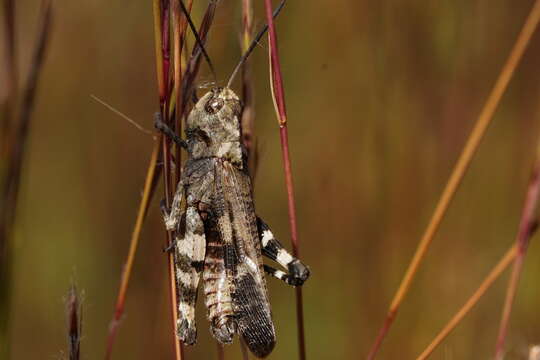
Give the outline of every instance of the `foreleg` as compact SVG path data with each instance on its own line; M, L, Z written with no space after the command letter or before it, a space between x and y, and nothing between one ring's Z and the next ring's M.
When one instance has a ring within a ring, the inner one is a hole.
M166 123L162 120L160 112L156 112L154 118L154 124L155 128L175 142L177 145L185 149L188 147L186 142L177 135L174 132Z

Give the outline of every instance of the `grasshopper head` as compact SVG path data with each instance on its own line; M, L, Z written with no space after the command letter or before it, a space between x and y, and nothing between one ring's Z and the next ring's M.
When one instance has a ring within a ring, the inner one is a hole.
M191 149L190 153L194 158L207 157L219 157L230 161L238 165L242 165L242 154L240 140L240 117L242 109L241 101L235 93L229 88L224 88L216 87L204 95L197 103L188 116L186 132Z

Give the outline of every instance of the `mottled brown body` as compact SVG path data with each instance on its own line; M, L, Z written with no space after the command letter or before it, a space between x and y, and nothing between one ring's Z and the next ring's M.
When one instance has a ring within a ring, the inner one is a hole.
M212 333L220 343L230 343L235 333L239 333L255 356L264 357L271 352L275 344L275 331L271 316L270 304L264 275L265 271L291 285L301 285L309 275L307 267L288 253L275 238L267 226L255 213L250 179L242 146L239 121L241 112L241 102L229 88L215 88L198 101L188 117L186 130L188 157L170 212L165 215L165 225L170 230L175 230L175 259L179 301L178 337L188 345L196 342L196 330L194 313L198 283L202 272L206 305ZM287 268L289 274L263 265L262 253ZM185 217L181 208L185 194Z

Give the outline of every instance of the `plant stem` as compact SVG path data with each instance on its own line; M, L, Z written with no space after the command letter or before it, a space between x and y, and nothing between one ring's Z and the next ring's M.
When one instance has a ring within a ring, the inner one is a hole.
M368 360L374 359L397 314L398 310L427 251L451 202L476 151L484 135L503 94L537 26L540 16L540 0L537 0L526 21L508 58L487 100L453 170L427 227L422 237L391 304L384 323L375 342L372 347L367 357Z
M118 326L124 312L127 290L133 266L134 259L137 251L141 232L144 221L148 212L149 205L154 193L161 171L156 169L157 161L159 157L162 140L155 142L148 168L142 198L139 207L136 220L132 234L127 258L122 272L120 285L116 302L114 315L109 325L109 331L107 339L107 345L105 359L111 359L112 355L112 350L116 337Z
M299 246L297 234L297 224L293 180L289 149L286 111L285 100L276 33L273 16L271 0L264 0L267 22L269 29L268 35L270 47L269 46L270 70L270 81L274 103L279 124L280 137L288 200L288 210L291 236L293 255L299 257ZM306 360L305 339L303 313L303 306L302 291L301 287L296 287L296 304L298 335L299 359Z
M495 354L495 360L502 360L504 353L504 345L507 332L512 307L518 287L519 280L523 267L524 260L532 232L537 225L535 218L535 212L537 205L540 188L540 146L537 152L537 156L532 170L519 227L518 233L516 237L517 255L514 261L512 272L508 286L497 339Z
M15 20L14 9L15 3L8 0L3 3L6 13L5 25L6 35L6 42L8 53L7 69L8 73L8 97L1 115L6 117L0 120L0 245L0 359L8 358L10 345L9 334L11 279L11 262L13 255L11 251L21 179L21 174L32 117L40 77L42 73L52 25L53 15L52 4L50 0L42 0L37 36L37 40L34 47L30 64L27 82L22 92L20 108L17 117L15 109L16 105L17 77L13 72L17 71L15 61L15 42L14 26Z
M433 341L428 346L417 358L417 360L425 360L431 355L436 348L451 332L467 314L477 303L495 281L511 263L515 259L517 252L517 246L513 245L506 253L503 257L491 271L474 293L437 335Z

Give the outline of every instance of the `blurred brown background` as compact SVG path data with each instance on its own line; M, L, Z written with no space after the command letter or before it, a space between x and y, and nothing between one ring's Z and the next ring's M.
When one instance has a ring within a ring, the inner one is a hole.
M359 358L365 357L451 169L531 7L532 0L426 1L306 1L290 0L277 22L288 109L291 147L298 209L302 259L312 268L312 277L304 288L308 359ZM157 105L151 1L56 1L52 41L40 86L24 171L15 243L12 327L12 359L58 359L66 345L64 298L72 281L84 292L82 359L100 359L104 355L105 339L152 146L152 139L90 98L92 93L151 129ZM500 105L493 122L448 213L380 354L380 359L410 359L419 354L447 320L458 309L513 241L539 132L540 108L540 34L535 35ZM171 358L166 259L162 252L164 236L158 208L160 189L145 225L128 295L127 307L114 352L114 359ZM267 47L264 41L252 57L256 86L256 123L261 159L256 184L256 207L281 239L289 246L286 199L277 126L268 87ZM431 358L436 359L479 359L492 356L507 278L506 274ZM508 339L509 359L523 359L529 345L540 342L540 247L538 236L532 240L514 310ZM239 57L240 1L221 1L207 47L223 85ZM293 290L270 278L271 298L279 342L270 359L292 359L296 354L296 332ZM17 5L17 39L21 76L25 75L34 38L39 1L18 0ZM187 350L187 360L215 358L215 347L201 306L198 345ZM226 348L227 358L239 358L238 343ZM263 22L262 2L256 1L257 29ZM195 1L197 23L205 2ZM204 64L200 82L211 79Z

